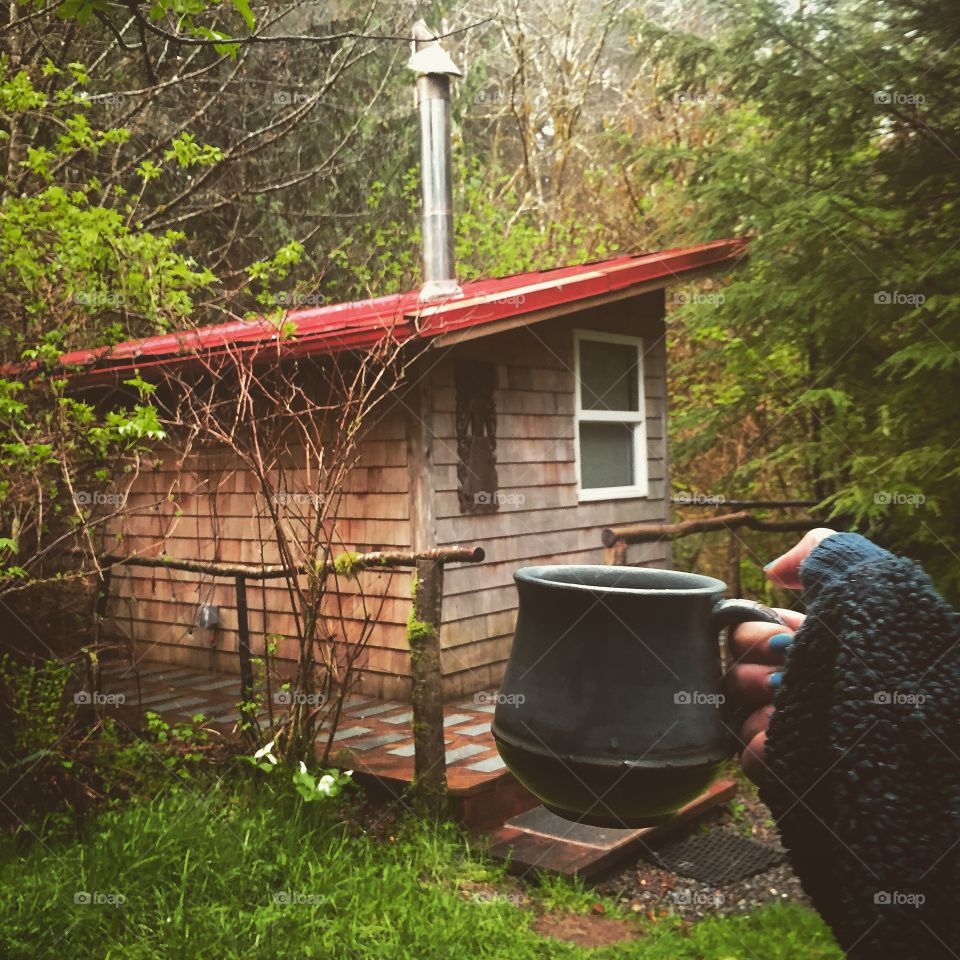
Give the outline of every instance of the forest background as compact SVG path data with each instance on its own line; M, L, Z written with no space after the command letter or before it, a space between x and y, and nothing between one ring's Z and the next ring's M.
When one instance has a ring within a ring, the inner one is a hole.
M832 525L861 531L923 563L954 602L960 597L960 441L955 404L960 378L960 222L960 15L948 2L864 0L830 2L577 0L497 0L421 3L372 0L254 4L246 0L4 2L0 38L0 364L0 595L45 576L52 546L90 519L75 490L135 461L159 436L148 384L133 381L134 401L96 410L69 394L56 362L64 351L259 313L391 293L419 284L418 150L407 37L420 16L445 36L444 44L464 72L453 99L458 272L464 280L735 236L751 237L750 260L711 282L668 292L672 490L693 498L814 498ZM759 588L766 540L759 534L743 559L745 582ZM708 567L718 560L697 541L679 560ZM9 371L26 358L46 373L28 382Z

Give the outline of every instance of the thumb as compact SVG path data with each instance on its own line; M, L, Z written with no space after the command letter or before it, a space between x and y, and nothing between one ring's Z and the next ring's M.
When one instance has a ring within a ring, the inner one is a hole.
M810 531L790 550L766 566L764 570L769 580L776 585L793 589L802 588L799 573L801 563L820 542L837 532L828 528L817 528Z

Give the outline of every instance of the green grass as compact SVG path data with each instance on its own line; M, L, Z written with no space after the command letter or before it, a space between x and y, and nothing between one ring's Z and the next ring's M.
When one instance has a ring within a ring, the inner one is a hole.
M0 956L13 960L116 958L131 960L299 958L417 958L522 960L526 958L715 958L719 960L811 960L841 957L818 916L797 906L776 905L743 918L706 920L685 931L669 920L653 926L636 921L639 940L593 951L540 937L529 927L534 915L502 898L470 898L457 891L460 884L502 884L502 871L468 851L462 835L452 827L434 828L411 822L399 829L395 840L379 840L337 822L325 804L303 804L287 792L273 790L251 793L218 784L205 792L196 787L169 792L149 803L134 803L98 816L82 839L67 837L9 841L0 849ZM598 899L578 886L552 880L540 896L544 908L582 910Z

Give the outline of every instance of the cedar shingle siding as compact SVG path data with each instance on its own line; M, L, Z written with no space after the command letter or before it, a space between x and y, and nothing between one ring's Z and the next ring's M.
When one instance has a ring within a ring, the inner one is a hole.
M538 562L601 563L600 529L615 523L669 518L665 432L665 354L662 291L657 291L507 332L483 337L428 354L423 365L430 385L426 424L433 441L422 495L431 498L427 536L436 545L482 545L488 559L479 565L446 568L442 638L446 692L451 698L495 685L502 675L515 622L516 596L511 577L517 567ZM575 328L643 336L650 494L648 498L578 503L574 449L573 334ZM239 466L210 455L188 463L178 479L174 456L139 478L132 501L141 511L126 519L123 553L143 549L176 557L274 563L278 559L270 544L261 552L258 530L268 535L264 507ZM236 621L232 582L166 570L120 568L113 579L107 633L132 637L147 657L202 668L238 672ZM352 473L336 530L345 549L410 548L414 541L408 451L412 425L409 404L402 402L383 413L362 441L360 463ZM410 573L361 573L367 608L347 581L339 602L330 596L330 610L343 609L349 636L356 635L365 616L375 611L378 623L371 642L361 689L372 695L406 697L410 681L405 629L410 603ZM249 582L247 590L254 655L262 653L266 634L279 635L279 656L294 657L293 620L282 581ZM191 627L199 602L218 603L224 626L214 634ZM669 543L634 546L630 561L652 566L669 566ZM178 488L173 502L165 499L170 488Z

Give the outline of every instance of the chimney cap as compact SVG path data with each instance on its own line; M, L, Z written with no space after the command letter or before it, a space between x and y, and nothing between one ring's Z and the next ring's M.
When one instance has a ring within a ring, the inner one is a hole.
M419 75L442 75L458 77L463 77L462 72L443 48L434 34L422 19L413 25L413 44L414 50L407 65L409 69L413 70Z

